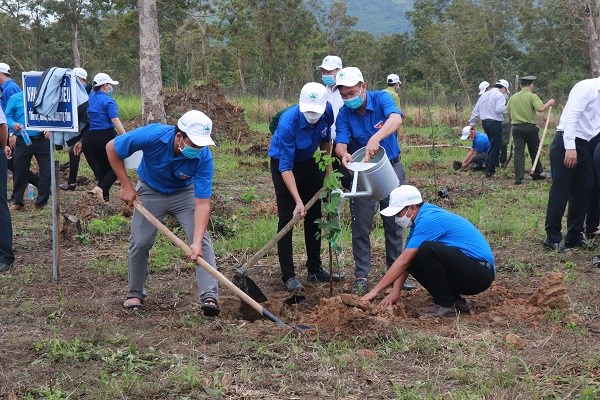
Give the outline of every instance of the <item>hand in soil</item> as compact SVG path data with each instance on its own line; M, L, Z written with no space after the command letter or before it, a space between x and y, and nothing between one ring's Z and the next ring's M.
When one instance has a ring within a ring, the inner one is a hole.
M380 302L380 306L391 306L397 304L400 298L399 294L395 293L394 290L393 290L384 297L384 299Z
M379 292L372 289L372 290L363 296L362 296L360 300L365 301L371 301L374 299L375 299Z

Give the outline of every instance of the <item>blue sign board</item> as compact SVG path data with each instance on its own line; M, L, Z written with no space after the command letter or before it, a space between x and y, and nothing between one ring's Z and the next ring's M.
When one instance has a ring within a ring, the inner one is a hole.
M36 90L41 78L42 72L36 71L22 73L25 109L25 125L27 130L50 131L75 132L79 130L76 95L77 91L75 74L71 71L64 76L61 84L58 107L55 113L47 117L33 112L33 106L36 95Z

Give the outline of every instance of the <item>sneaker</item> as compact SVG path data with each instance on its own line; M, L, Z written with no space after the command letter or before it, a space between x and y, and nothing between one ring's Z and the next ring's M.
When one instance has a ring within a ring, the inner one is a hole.
M0 263L0 273L3 272L10 270L13 266L12 262L11 264Z
M466 313L470 312L471 308L471 304L465 299L461 297L460 297L455 301L455 305L456 310L462 313Z
M560 243L552 242L551 242L547 239L546 238L543 242L543 246L551 250L560 250L561 248L561 247Z
M416 287L416 285L410 282L406 281L402 286L402 290L407 291L414 290Z
M368 291L368 282L366 278L357 278L354 283L351 290L352 293L358 295L356 296L361 296L365 295Z
M429 308L424 314L421 315L424 317L439 317L452 316L456 315L457 311L457 309L455 306L447 307L442 306L437 304L435 304Z
M71 184L67 182L63 183L58 187L62 190L71 191L72 191L76 189L76 184Z
M600 265L600 255L596 255L596 257L595 255L592 261L592 265L595 267L599 267Z
M494 173L488 172L486 172L485 175L486 178L491 179L494 175Z
M312 283L317 282L328 282L331 280L335 282L337 282L341 281L341 277L337 274L331 274L326 270L321 267L320 266L318 271L314 273L308 273L307 280Z
M577 242L571 242L565 241L564 247L567 249L582 248L588 250L593 250L597 248L598 246L599 245L584 239L581 240Z
M547 176L545 172L543 172L539 174L530 174L531 178L535 181L536 180L544 180Z
M285 282L285 287L288 292L293 292L304 291L304 287L297 278L297 277L294 276L290 278Z
M486 169L485 165L479 164L471 164L470 169L473 171L482 171Z
M524 182L520 179L519 180L515 180L514 183L516 185L520 185Z

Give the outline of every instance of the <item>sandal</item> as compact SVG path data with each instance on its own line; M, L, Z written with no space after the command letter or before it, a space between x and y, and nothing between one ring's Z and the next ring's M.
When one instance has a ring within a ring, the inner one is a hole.
M220 313L220 308L216 299L212 297L206 297L203 301L201 308L205 316L214 317L218 316Z
M123 306L126 310L137 311L143 311L144 307L143 300L136 297L128 297L123 304ZM134 300L132 301L129 300Z

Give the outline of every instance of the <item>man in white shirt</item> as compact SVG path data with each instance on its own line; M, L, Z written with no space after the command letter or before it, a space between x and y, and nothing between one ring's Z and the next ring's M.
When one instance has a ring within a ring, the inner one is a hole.
M327 90L327 100L332 106L334 118L334 122L337 117L339 110L344 103L339 92L335 86L335 76L338 71L343 68L341 57L331 55L327 55L323 60L322 64L316 67L316 69L321 71L322 75L322 80ZM332 141L336 137L335 124L331 126L331 135Z
M584 220L590 197L591 188L593 184L593 162L589 146L589 142L600 133L600 78L582 80L572 88L560 119L556 134L550 149L550 158L552 178L552 184L549 195L545 225L546 237L543 243L548 249L565 251L577 247L589 247L582 234ZM567 233L562 246L561 222L567 203L569 204L567 220Z
M509 85L506 80L502 79L496 83L492 89L485 92L480 96L472 112L469 122L470 126L475 126L476 122L479 117L482 121L482 126L490 141L491 145L486 163L485 177L490 178L495 174L496 167L499 163L500 152L502 144L502 124L504 117L503 115L506 110L506 98L505 94L510 93L508 89Z

